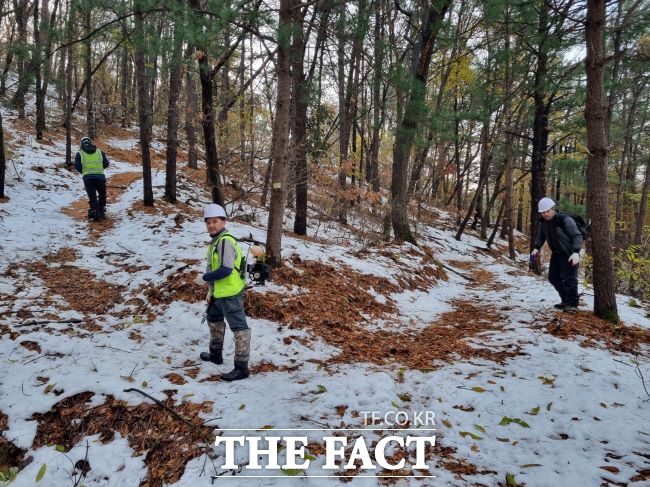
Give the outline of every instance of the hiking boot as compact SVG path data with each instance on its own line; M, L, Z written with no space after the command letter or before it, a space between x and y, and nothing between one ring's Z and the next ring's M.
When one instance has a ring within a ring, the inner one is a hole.
M235 352L234 369L228 373L221 376L222 379L226 381L232 381L244 379L249 376L248 363L250 348L250 341L251 329L245 329L234 332L235 348Z
M221 347L217 348L217 347L210 346L210 352L200 352L200 359L204 361L208 361L219 365L223 363L222 351Z
M562 310L567 306L566 303L561 302L561 303L556 304L553 306L555 309Z
M232 381L241 380L249 377L248 362L246 361L237 361L237 359L234 363L234 369L228 373L222 375L221 378L225 381Z
M576 306L566 305L562 310L563 312L570 313L575 313L578 311L578 307Z

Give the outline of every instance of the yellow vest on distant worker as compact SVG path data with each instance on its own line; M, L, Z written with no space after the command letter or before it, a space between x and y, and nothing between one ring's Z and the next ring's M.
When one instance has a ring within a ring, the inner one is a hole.
M101 150L98 149L97 148L93 154L89 154L82 150L79 150L82 169L82 176L91 175L104 174L103 161L103 156Z
M220 266L219 257L217 250L217 245L224 239L229 239L234 245L236 252L235 267L231 273L225 278L214 282L213 289L213 296L216 298L233 297L240 293L245 288L245 281L242 277L241 270L244 263L244 258L235 238L227 231L221 234L208 248L208 262L210 263L212 271L216 271Z

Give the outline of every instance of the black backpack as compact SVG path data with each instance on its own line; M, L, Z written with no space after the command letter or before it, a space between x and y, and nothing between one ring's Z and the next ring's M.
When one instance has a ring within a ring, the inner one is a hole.
M577 215L569 215L575 222L578 229L582 235L584 243L590 238L590 228L591 222L586 222L581 216Z

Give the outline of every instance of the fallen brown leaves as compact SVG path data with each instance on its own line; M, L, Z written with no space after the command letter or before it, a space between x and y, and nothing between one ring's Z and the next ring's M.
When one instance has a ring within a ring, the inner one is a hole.
M179 201L173 204L163 199L157 199L153 207L145 207L141 200L135 201L127 212L130 216L135 212L145 213L150 215L159 214L166 216L174 215L176 226L180 226L187 218L202 219L202 211L195 208L185 203Z
M9 472L9 468L13 467L24 468L25 465L31 462L31 457L25 461L24 456L27 451L17 447L11 442L5 438L4 433L8 428L8 417L0 411L0 472L7 474Z
M151 285L144 289L144 294L152 305L168 304L175 301L195 302L200 299L203 299L207 291L207 287L205 283L198 283L197 279L201 274L196 270L199 263L199 261L185 261L189 264L184 268L169 275L161 285Z
M274 271L274 281L291 289L297 286L308 292L284 296L275 292L256 293L252 292L245 295L247 313L254 317L264 318L284 323L294 323L299 322L307 326L314 324L349 327L356 324L368 321L363 315L367 315L371 318L381 319L397 313L397 309L391 299L387 298L386 303L380 303L368 291L371 287L379 294L387 295L399 291L398 287L381 278L359 274L348 267L335 268L327 264L314 261L302 261L294 255L292 262L293 268L284 267Z
M107 205L115 203L118 199L126 190L131 183L143 176L140 172L127 172L111 175L107 180ZM62 209L63 213L73 218L85 221L87 221L89 204L85 197L75 201ZM90 229L103 230L110 229L114 225L115 219L111 217L101 222L89 222ZM83 187L81 176L79 176L79 185ZM108 209L110 213L110 205Z
M41 348L39 344L35 341L29 340L25 340L20 343L20 345L27 349L27 350L36 352L40 354L41 352Z
M581 342L581 346L597 348L601 342L609 349L629 353L639 352L642 346L650 345L650 330L635 326L629 326L622 323L615 325L599 318L590 312L581 311L571 314L557 312L552 320L542 325L549 333L562 339L574 339L579 336L587 338Z
M122 300L122 293L126 288L102 280L96 279L93 273L88 270L65 263L57 267L48 264L42 261L25 264L27 269L37 274L51 292L62 296L72 309L85 313L106 314L110 308ZM60 257L58 252L50 258L49 262L53 263L64 262L70 252L66 249L62 249Z
M486 269L479 267L482 265L480 262L455 260L448 260L449 266L471 272L465 272L465 275L473 280L468 286L468 287L476 289L477 288L488 289L492 291L499 291L510 287L509 285L496 281L494 274Z
M378 365L396 361L413 368L430 369L434 360L450 361L457 355L464 358L478 357L501 362L519 352L514 349L497 351L479 348L468 343L466 339L488 331L498 331L505 320L491 308L479 306L471 301L456 301L454 310L444 314L427 328L420 331L410 330L403 325L404 330L398 333L384 330L370 333L362 326L376 320L394 320L398 310L389 295L401 289L379 277L362 275L345 266L336 269L326 264L293 258L293 268L280 268L274 274L276 282L290 288L298 286L307 293L284 295L273 292L258 293L254 292L246 293L246 313L253 317L274 320L293 328L305 328L329 343L342 349L341 355L331 358L330 363L372 362ZM379 303L368 291L372 288L376 293L385 295L386 303Z
M16 339L21 334L18 332L14 331L7 325L2 324L1 326L0 324L0 337L6 335L10 336L9 337L12 341Z
M109 160L115 160L128 163L133 165L140 166L142 165L142 158L139 146L134 149L125 149L108 146L105 149ZM160 152L155 150L150 149L150 155L152 168L164 168L165 160L164 152ZM103 150L101 142L99 143L99 148ZM140 177L142 176L142 172L140 172Z
M101 442L105 444L112 441L116 431L126 438L135 455L147 454L144 461L148 468L148 475L141 485L147 483L151 487L158 487L176 482L180 479L188 462L197 457L210 451L209 447L213 440L213 428L204 426L199 413L212 411L212 401L206 401L199 404L186 401L175 407L173 398L169 397L162 403L172 408L196 426L192 427L155 404L147 403L132 406L109 395L104 403L98 406L91 407L89 403L94 393L90 392L83 392L67 398L55 404L48 413L34 413L31 419L39 421L32 449L48 444L62 445L67 452L85 437L98 434ZM132 479L136 484L139 479Z
M47 254L44 258L45 261L49 263L64 263L73 262L78 259L78 253L75 249L68 247L64 247L59 250L56 254Z
M642 469L637 471L637 475L634 476L630 478L630 482L635 482L646 481L650 480L650 468L645 468L647 469Z
M292 372L297 370L301 365L287 366L279 366L266 362L262 362L262 363L251 366L250 369L251 374L256 374L270 372Z
M430 369L434 360L452 361L458 356L464 359L477 357L502 363L506 358L519 354L517 349L496 351L470 345L466 340L488 331L498 331L503 319L491 309L479 307L469 301L455 301L455 310L443 314L438 320L420 332L410 332L406 330L402 333L383 331L365 333L361 330L355 330L350 333L345 330L331 337L332 342L343 349L342 354L332 360L336 362L368 362L383 364L394 360L412 368Z
M164 377L172 383L178 385L182 385L186 383L186 380L180 375L176 373L170 373L164 376Z

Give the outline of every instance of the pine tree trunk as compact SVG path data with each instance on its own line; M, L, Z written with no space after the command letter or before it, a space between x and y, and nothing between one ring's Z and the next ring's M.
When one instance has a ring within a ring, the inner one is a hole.
M531 232L530 251L537 234L539 222L539 215L537 211L539 200L546 195L545 184L546 156L547 152L549 132L549 113L550 107L547 103L548 54L546 46L548 42L548 22L549 0L543 0L540 9L538 27L538 35L540 39L536 52L536 64L533 95L535 107L533 126L532 155L531 164L531 203L530 226Z
M521 233L523 233L524 206L524 192L521 182L517 191L518 195L517 217L516 224L516 230Z
M42 133L46 128L45 101L47 91L51 77L52 65L51 61L52 57L49 55L43 64L42 79L41 86L36 88L36 129ZM55 0L51 15L49 12L49 5L48 0L42 0L41 12L42 26L40 30L40 45L43 46L44 52L49 54L51 50L52 40L52 34L56 27L56 18L60 2L59 0Z
M281 243L283 227L283 214L285 206L286 186L286 169L287 147L289 140L289 119L291 99L290 38L293 2L292 0L280 0L279 23L279 33L276 65L277 75L277 91L275 117L273 128L271 155L273 162L271 181L271 195L266 246L269 266L278 267L281 263Z
M4 143L3 120L1 110L0 112L0 198L5 198L5 183L6 165Z
M217 155L217 164L219 168L230 165L230 146L228 120L228 112L229 108L226 107L231 97L230 76L230 62L228 58L220 68L218 77L212 79L219 79L218 86L218 110L216 120L216 127L217 137L216 141ZM224 46L230 46L231 42L230 30L227 26L223 32L224 37L222 42ZM225 2L227 9L230 4L229 0Z
M122 128L127 128L129 116L128 99L129 73L129 56L128 47L126 43L122 51L121 62L121 71L122 71L120 87L120 105L121 109L120 124ZM123 31L126 35L126 29L123 25Z
M480 168L479 181L473 197L466 215L460 225L455 237L456 240L460 240L467 224L472 215L475 211L480 215L479 199L481 199L483 191L483 186L487 179L489 163L488 138L489 136L489 121L485 121L481 133L481 149ZM477 219L475 216L475 222Z
M14 6L16 27L18 34L17 40L19 48L16 57L16 65L18 77L18 85L15 94L13 98L13 102L17 109L19 119L25 119L25 95L29 86L28 75L28 68L26 61L25 51L27 47L27 36L28 8L29 0L14 0Z
M645 83L637 85L634 91L629 105L629 109L625 111L627 116L624 140L624 146L621 158L621 162L619 182L616 193L615 210L615 224L614 243L615 247L619 249L623 247L624 241L623 229L624 225L623 209L625 200L626 186L626 182L631 180L633 186L635 174L629 168L634 165L631 156L633 141L633 135L634 123L636 116L638 100L645 86Z
M152 122L153 116L157 111L155 110L157 97L156 86L157 86L156 81L158 78L158 70L159 72L158 62L159 56L157 51L153 51L147 63L152 67L147 74L150 84L149 92L148 96L150 105L149 111ZM157 37L162 39L162 32L166 22L166 19L160 17L156 27ZM151 121L149 128L150 132L149 137L151 138L153 134L153 124Z
M185 129L188 146L188 167L192 169L198 169L198 156L196 132L194 121L194 116L197 103L195 73L192 67L192 63L188 63L188 67L186 73L186 100L185 123ZM192 46L188 44L185 54L185 59L190 60L192 56Z
M223 206L224 202L217 151L217 142L215 136L214 105L214 74L208 62L208 58L207 53L197 50L195 54L196 61L198 62L200 86L201 86L201 101L202 117L201 121L203 133L206 164L206 178L212 194L212 201ZM199 0L189 0L190 7L200 15L201 3Z
M0 76L0 95L4 95L6 88L6 82L7 76L13 60L14 50L12 49L7 49L5 57L4 67ZM15 29L15 25L12 23L9 38L8 45L12 45L14 41Z
M240 160L244 162L246 155L247 148L246 145L245 130L246 120L245 91L245 75L246 69L245 65L246 49L246 45L245 41L241 41L241 50L238 76L239 84L239 90L242 94L239 98L238 110L239 120L239 144Z
M68 15L66 29L66 39L68 46L66 49L66 55L67 59L66 63L65 88L65 117L66 139L66 166L71 170L73 166L72 155L72 95L74 90L73 81L73 46L72 42L74 35L74 24L76 5L75 0L71 0L68 9Z
M255 182L255 168L256 150L255 123L255 115L254 115L256 103L256 96L255 92L252 88L250 91L248 106L248 117L250 133L249 134L249 147L248 176L250 182ZM253 47L253 35L251 32L249 39L249 51L250 55L249 64L249 72L252 77L254 58L255 53Z
M506 100L504 106L504 112L506 119L506 125L505 146L506 154L505 177L505 194L503 222L503 230L507 237L508 243L509 255L510 259L515 260L515 253L513 227L513 220L514 216L513 209L514 189L513 176L514 170L512 112L512 98L511 94L513 82L513 61L510 46L509 13L508 11L505 25L506 27L506 34L505 49L507 56L506 60L505 91ZM509 9L509 5L505 8Z
M459 128L460 122L458 114L458 98L456 93L454 99L454 156L456 168L456 185L455 189L456 201L456 225L461 224L462 199L463 179L460 156L460 151ZM468 145L468 151L469 149L469 144Z
M641 197L639 208L639 212L637 216L633 243L636 245L641 245L642 241L648 200L648 194L650 191L650 158L649 156L646 162L646 167L643 187Z
M139 131L143 172L143 200L144 206L153 206L154 201L153 196L151 169L150 146L150 132L151 118L149 96L149 83L145 59L145 48L146 44L144 36L144 16L142 9L141 0L136 0L134 7L135 13L135 30L134 34L135 42L135 56L138 102Z
M347 188L347 174L345 167L348 157L349 131L346 123L348 119L345 102L345 59L346 35L345 31L346 21L346 5L344 1L339 8L339 16L337 32L337 71L338 93L339 129L339 159L338 188L339 194L337 197L337 217L339 222L345 224L347 221L347 206L345 197L345 193Z
M410 73L412 77L412 85L409 90L407 103L403 115L396 132L395 143L393 149L393 159L391 193L391 219L395 239L416 243L409 226L408 211L408 168L411 149L417 132L423 121L425 101L427 76L436 38L445 14L452 0L437 0L428 5L423 14L419 37L414 48Z
M382 66L384 57L383 34L383 24L382 1L375 0L374 5L374 16L375 20L374 25L373 52L373 73L371 97L373 109L372 114L372 132L368 160L367 180L371 183L373 191L379 192L380 188L379 177L379 160L380 134L382 123L382 108L385 102L381 98L381 86Z
M604 95L604 78L605 56L604 42L605 18L605 0L587 0L586 32L585 33L587 50L586 65L587 85L585 117L587 130L588 158L587 175L587 206L592 222L592 239L594 298L594 311L596 315L612 322L618 322L618 314L614 289L615 279L612 260L611 239L609 228L607 161L608 153L608 143L606 125L607 107Z
M35 79L36 111L36 116L35 131L37 140L42 140L45 122L44 99L41 89L42 85L41 47L42 47L41 25L39 5L38 0L35 0L33 10L33 28L34 44L32 53L32 63Z
M293 40L291 52L292 56L292 69L291 67L292 89L291 100L292 104L291 131L291 154L295 185L295 215L293 228L295 233L299 235L306 235L307 229L308 183L308 169L306 148L307 144L307 119L308 97L304 67L305 46L303 28L303 10L296 7L293 11Z
M177 178L176 174L178 142L177 140L179 120L179 111L178 102L182 85L182 66L181 62L182 52L182 39L179 25L175 21L174 26L174 34L169 73L169 94L167 120L167 138L166 165L165 198L172 203L176 203L176 186Z
M211 189L212 197L212 201L223 206L224 202L217 152L215 133L214 117L213 94L213 80L210 67L207 62L207 56L201 52L198 56L201 88L202 124L204 140L205 150L207 181Z
M96 136L96 131L94 109L94 104L92 86L92 39L90 37L84 42L85 48L85 73L86 83L85 87L86 91L86 127L87 135L93 140ZM84 23L85 35L88 35L92 31L91 18L91 5L90 0L85 0L83 8L84 12Z

